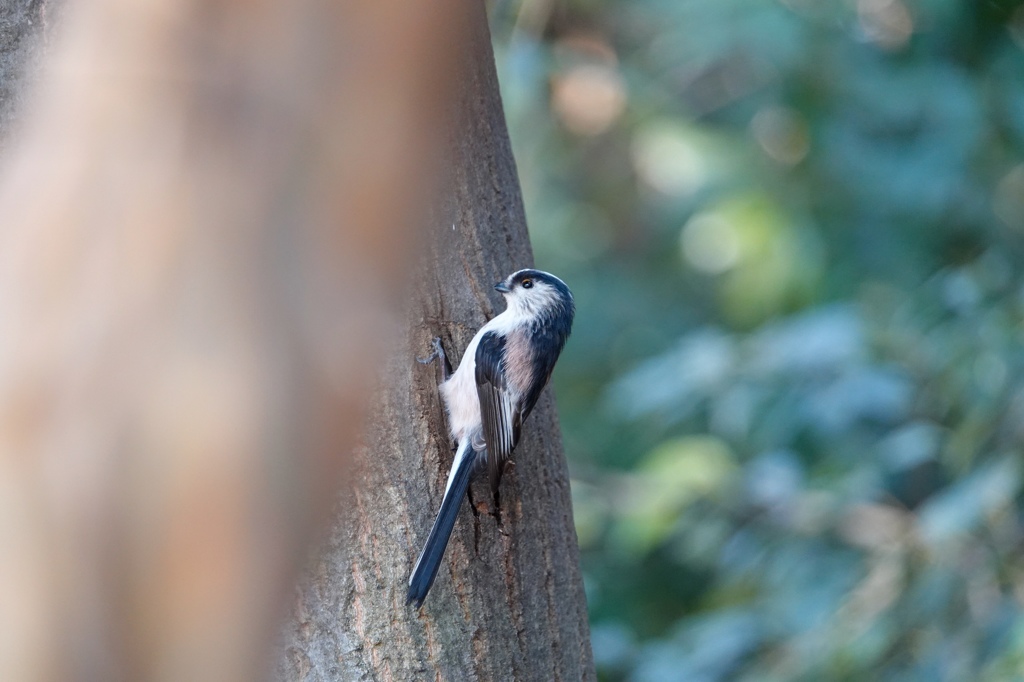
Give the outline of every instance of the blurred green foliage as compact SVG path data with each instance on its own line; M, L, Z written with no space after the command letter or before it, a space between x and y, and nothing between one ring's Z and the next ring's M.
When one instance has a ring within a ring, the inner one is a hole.
M1024 9L1018 0L506 0L491 5L498 67L539 265L563 276L578 296L576 331L556 374L599 671L604 680L1024 680L1024 352Z

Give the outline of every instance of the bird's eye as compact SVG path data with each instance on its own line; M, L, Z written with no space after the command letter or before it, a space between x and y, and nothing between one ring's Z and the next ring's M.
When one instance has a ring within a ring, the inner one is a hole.
M528 289L532 288L533 284L532 280L528 279L524 279L521 284L524 289Z

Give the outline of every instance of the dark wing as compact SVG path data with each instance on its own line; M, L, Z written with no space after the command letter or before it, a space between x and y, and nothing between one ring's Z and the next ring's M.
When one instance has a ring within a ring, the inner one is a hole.
M569 334L568 326L549 324L535 328L531 330L531 345L534 349L529 358L531 369L528 374L530 381L524 389L522 396L520 408L522 415L522 422L526 420L538 401L541 394L551 377L555 364L565 344ZM570 315L569 319L570 325L572 317Z
M482 337L476 351L475 362L475 373L481 412L484 437L487 445L487 455L492 492L497 492L504 466L519 440L523 416L518 407L514 404L504 366L506 338L490 332Z

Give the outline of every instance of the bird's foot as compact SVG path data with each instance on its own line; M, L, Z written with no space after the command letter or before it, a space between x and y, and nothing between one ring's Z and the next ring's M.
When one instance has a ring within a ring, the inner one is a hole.
M450 377L452 373L452 367L444 350L440 337L434 337L432 343L433 353L425 358L417 358L417 362L421 364L429 364L438 358L441 362L442 382L447 381Z
M416 358L417 362L421 364L429 364L438 358L443 359L446 357L442 346L440 337L434 337L432 344L433 352L428 356L424 358Z

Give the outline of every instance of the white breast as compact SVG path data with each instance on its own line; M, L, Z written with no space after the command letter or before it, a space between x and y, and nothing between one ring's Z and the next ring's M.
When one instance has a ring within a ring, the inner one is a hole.
M475 450L482 450L485 446L483 435L479 400L475 376L475 355L481 339L486 333L493 331L503 335L507 334L522 322L521 316L515 314L510 310L506 310L481 327L466 349L458 367L448 380L440 385L439 390L448 414L449 429L453 438L460 443L471 438Z

